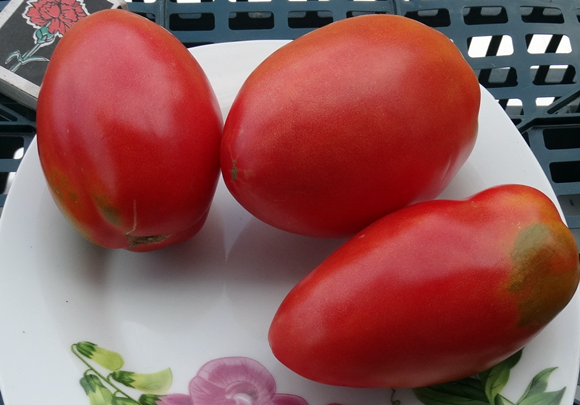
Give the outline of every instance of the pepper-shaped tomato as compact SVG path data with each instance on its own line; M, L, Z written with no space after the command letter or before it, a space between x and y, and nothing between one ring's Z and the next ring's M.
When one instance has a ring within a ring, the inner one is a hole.
M219 146L221 138L222 118L215 94L203 70L187 49L167 30L139 15L123 10L105 10L93 14L76 23L59 42L49 63L39 94L37 114L38 145L40 160L51 193L62 212L83 236L100 246L138 251L149 251L180 242L195 235L204 224L219 179Z
M221 163L225 184L241 205L262 221L284 230L305 235L323 237L349 237L384 215L411 203L434 198L447 186L471 153L477 134L480 90L476 76L455 45L440 32L408 18L389 15L371 15L341 20L311 32L280 48L255 69L243 85L229 112L224 128Z
M463 201L437 200L420 203L404 208L377 221L350 239L291 290L277 311L270 328L269 339L274 355L289 368L306 378L333 385L360 387L419 387L465 378L492 367L524 346L564 308L575 293L579 281L578 252L574 238L549 198L535 188L519 185L505 185L487 189Z

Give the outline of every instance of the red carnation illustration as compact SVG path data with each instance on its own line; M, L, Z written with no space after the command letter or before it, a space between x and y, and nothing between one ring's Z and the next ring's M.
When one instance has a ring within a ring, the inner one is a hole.
M38 28L46 26L51 34L63 36L78 20L87 16L87 12L84 7L84 4L76 0L39 0L35 2L28 2L28 6L25 15L29 22Z
M43 61L48 62L47 58L40 56L34 56L35 52L42 47L52 44L57 37L61 37L78 21L88 15L83 0L38 0L36 1L29 1L23 16L29 24L36 28L34 35L34 40L35 44L33 48L23 54L18 50L11 53L8 57L5 63L8 64L12 59L16 59L17 63L10 69L13 73L22 65L35 61Z

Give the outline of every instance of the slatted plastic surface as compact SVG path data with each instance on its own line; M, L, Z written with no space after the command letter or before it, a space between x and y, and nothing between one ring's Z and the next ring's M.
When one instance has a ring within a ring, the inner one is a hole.
M133 2L129 4L130 9L145 16L167 28L184 43L189 46L219 42L259 39L293 39L305 33L334 21L363 13L396 13L395 0L359 1L292 1L284 0L262 1L234 1L224 0L188 2L164 1L157 0L151 3Z
M35 116L34 112L21 106L0 94L0 207L4 206L8 191L21 160L23 153L27 149L35 134Z

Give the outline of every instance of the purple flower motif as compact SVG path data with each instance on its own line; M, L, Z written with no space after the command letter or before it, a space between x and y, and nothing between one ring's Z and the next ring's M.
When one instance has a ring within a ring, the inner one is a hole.
M261 364L253 359L242 357L228 357L213 360L202 366L198 373L191 381L189 387L190 395L193 405L309 405L304 399L298 396L286 394L276 394L276 383L270 372Z

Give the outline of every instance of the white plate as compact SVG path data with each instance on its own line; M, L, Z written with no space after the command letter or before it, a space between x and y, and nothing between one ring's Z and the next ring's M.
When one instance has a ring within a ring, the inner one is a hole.
M375 405L399 401L403 405L421 404L410 390L390 390L337 388L310 382L294 374L279 363L270 352L266 337L270 321L280 302L293 285L335 249L343 241L314 239L290 234L272 228L255 219L239 206L220 183L209 218L201 233L186 243L154 252L138 254L124 251L109 251L86 242L65 221L50 197L41 172L34 142L24 158L0 221L0 388L7 405L54 404L88 405L90 401L78 382L88 367L69 350L75 342L90 341L124 356L126 370L145 373L171 368L174 380L167 393L187 394L190 381L205 363L214 359L239 356L253 359L265 368L260 370L250 363L236 370L260 375L257 381L269 381L270 395L285 393L300 396L311 405L338 403L346 405ZM501 183L519 183L535 186L557 201L549 183L533 155L501 108L487 91L483 90L479 137L473 154L442 197L451 198L466 197L484 188ZM577 379L580 336L579 329L579 305L577 295L572 303L538 336L525 348L521 360L513 369L502 395L515 403L537 373L547 368L557 367L549 376L548 392L566 389L560 404L572 404ZM286 41L252 41L205 46L191 50L208 74L217 94L225 116L242 82L255 65ZM282 404L283 395L259 404ZM235 360L221 362L232 371ZM240 391L237 404L245 398ZM127 389L136 398L138 392Z

